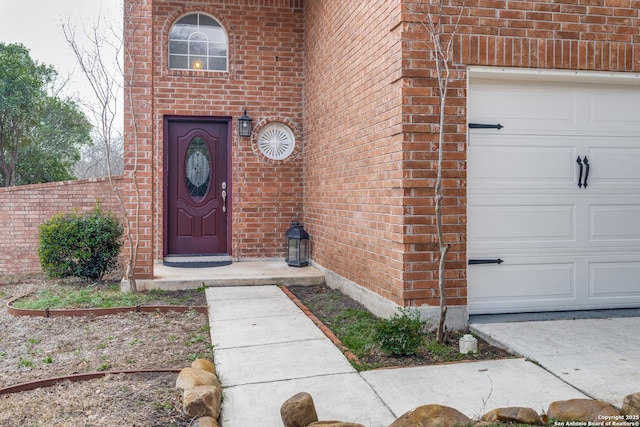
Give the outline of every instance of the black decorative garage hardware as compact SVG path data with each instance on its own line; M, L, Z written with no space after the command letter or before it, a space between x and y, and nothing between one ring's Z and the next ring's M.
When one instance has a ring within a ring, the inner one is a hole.
M577 162L579 166L579 171L578 188L582 188L583 185L586 190L588 183L588 179L590 167L589 162L586 156L585 156L583 160L581 160L580 155L577 159ZM584 166L586 166L586 170L584 176L584 182L582 181L583 173Z
M501 264L505 261L499 258L497 259L469 259L468 262L469 265L473 265L492 264Z
M498 123L499 124L487 124L473 123L469 123L468 126L471 129L495 129L499 130L503 128L504 126Z

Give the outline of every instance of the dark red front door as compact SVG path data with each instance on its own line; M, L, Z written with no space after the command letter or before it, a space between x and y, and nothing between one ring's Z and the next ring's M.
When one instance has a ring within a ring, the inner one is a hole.
M166 146L168 157L165 163L167 178L167 255L204 255L227 254L227 213L230 202L227 174L227 151L228 121L200 121L184 119L168 119L166 123L168 128Z

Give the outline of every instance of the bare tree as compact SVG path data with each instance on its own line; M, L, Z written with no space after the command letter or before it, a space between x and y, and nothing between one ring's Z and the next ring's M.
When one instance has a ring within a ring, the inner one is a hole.
M438 85L439 105L437 178L434 188L436 229L439 255L438 283L440 306L440 314L437 329L437 338L439 343L443 343L445 336L445 325L447 310L445 290L445 271L446 261L450 246L445 240L444 233L442 208L443 204L443 170L445 135L446 113L445 108L447 104L449 85L451 78L451 67L453 52L453 45L466 5L466 0L428 0L421 4L413 11L420 16L420 20L430 38L431 58L435 67L435 73Z
M109 144L109 154L106 146L99 137L94 136L93 141L90 145L83 147L80 161L74 166L74 175L79 179L109 177L109 169L112 175L119 176L124 173L124 151L123 138L122 134L118 134ZM111 161L107 165L107 156Z
M82 48L75 27L68 22L62 26L67 41L75 55L81 71L90 85L95 97L95 103L86 103L96 122L95 133L97 142L103 144L106 163L107 175L122 212L128 249L128 257L125 268L125 278L128 282L131 292L137 292L135 273L140 237L139 225L140 213L140 197L137 174L138 158L137 110L130 95L127 99L130 104L134 125L133 140L128 142L134 145L131 179L135 191L133 213L128 209L121 192L114 180L112 156L114 152L113 142L120 140L116 123L119 116L120 99L123 89L130 89L136 75L135 68L135 58L124 44L123 28L133 28L134 35L138 25L132 20L137 19L134 12L138 5L134 1L126 6L133 10L122 10L125 21L123 27L116 27L112 23L108 25L105 33L100 26L100 16L90 30L84 29L83 34L90 48ZM125 75L123 64L123 54L133 65L133 72Z

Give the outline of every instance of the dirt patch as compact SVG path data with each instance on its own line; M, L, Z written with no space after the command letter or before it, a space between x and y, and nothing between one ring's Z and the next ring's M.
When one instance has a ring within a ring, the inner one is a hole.
M191 420L186 420L180 410L180 393L175 387L176 374L146 374L110 375L100 379L74 383L62 382L53 386L6 396L0 396L0 425L5 426L185 426L191 425Z
M8 314L4 306L10 299L50 286L52 282L41 279L9 279L0 288L0 383L0 388L31 381L94 371L182 368L189 365L193 359L201 357L212 359L212 352L207 315L192 311L181 313L130 313L101 317L15 317ZM179 394L175 388L175 374L139 374L110 375L105 378L76 383L60 383L56 386L30 391L0 396L0 426L42 425L73 426L81 425L102 426L122 425L187 426L190 422L180 411ZM201 292L190 295L186 305L206 305L205 295ZM66 283L71 286L87 286L81 283Z
M435 339L435 334L428 334L427 343L421 347L416 355L399 357L386 354L376 346L372 346L363 354L358 354L357 368L364 369L387 367L403 367L425 365L429 365L452 362L509 358L514 356L503 349L495 347L478 338L478 353L464 355L459 353L459 339L468 331L453 331L447 333L444 345L439 345ZM365 307L338 291L323 285L321 286L293 286L288 288L322 323L330 329L340 338L333 325L339 322L340 316L348 309L367 311Z

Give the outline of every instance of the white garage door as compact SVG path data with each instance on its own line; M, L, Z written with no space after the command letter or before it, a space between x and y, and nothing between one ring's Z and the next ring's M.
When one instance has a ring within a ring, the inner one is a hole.
M640 81L627 84L603 82L576 82L576 79L556 81L504 78L471 78L469 86L468 205L468 307L470 313L489 313L589 309L623 307L640 307ZM480 128L476 125L501 124L503 128Z

